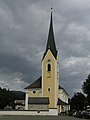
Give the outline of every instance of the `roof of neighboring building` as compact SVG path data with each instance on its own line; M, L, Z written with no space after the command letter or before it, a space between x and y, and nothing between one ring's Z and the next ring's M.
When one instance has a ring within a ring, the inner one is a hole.
M70 105L68 103L64 102L59 98L58 99L57 105Z
M65 89L60 85L59 84L59 89L63 89L68 96L69 96L69 95Z
M49 104L49 98L47 97L29 97L28 104Z
M31 84L24 89L26 89L39 88L43 87L42 86L42 76L40 77L35 81Z
M49 31L47 43L46 50L43 56L43 59L41 60L43 60L48 50L50 49L56 60L57 56L57 51L54 38L53 26L52 15L52 11L51 13L51 18Z
M59 89L63 89L64 88L60 85L59 84Z

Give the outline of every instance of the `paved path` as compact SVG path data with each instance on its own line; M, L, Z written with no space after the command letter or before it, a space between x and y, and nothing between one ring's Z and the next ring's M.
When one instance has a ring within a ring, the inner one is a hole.
M86 119L81 119L73 117L67 116L56 116L58 117L54 116L0 116L0 120L84 120Z

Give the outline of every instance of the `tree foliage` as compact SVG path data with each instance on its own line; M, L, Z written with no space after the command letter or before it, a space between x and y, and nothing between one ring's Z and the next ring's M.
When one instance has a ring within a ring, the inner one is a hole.
M19 100L25 99L24 96L25 98L25 94L23 92L17 91L11 91L7 90L4 88L5 89L0 88L0 109L4 109L4 107L6 107L8 105L13 107L14 109L14 100L16 100L21 99Z
M85 81L84 83L83 81L82 89L85 94L87 94L87 99L89 106L90 104L90 74L89 74L86 80Z
M85 96L81 93L77 92L78 93L75 93L73 97L71 99L71 110L78 110L76 111L80 110L84 110L86 106L86 100Z
M90 95L90 74L89 74L85 82L83 82L82 89L85 94Z

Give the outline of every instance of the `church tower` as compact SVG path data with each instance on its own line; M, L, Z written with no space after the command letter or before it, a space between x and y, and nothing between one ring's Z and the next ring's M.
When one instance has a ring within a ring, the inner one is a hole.
M25 106L25 110L29 110L31 111L30 114L41 115L58 115L58 113L64 112L70 110L70 106L68 102L69 96L69 95L66 91L59 83L59 70L58 57L58 53L55 42L53 26L53 21L52 10L51 13L50 23L48 36L46 48L42 59L42 75L36 80L24 89L28 90L26 91ZM44 112L45 111L47 112Z
M45 52L43 56L42 63L42 97L49 97L49 108L57 108L58 95L59 81L59 75L58 66L59 68L58 63L58 51L57 51L55 42L53 29L53 25L52 10L51 12L51 17L49 31L48 37L47 44Z

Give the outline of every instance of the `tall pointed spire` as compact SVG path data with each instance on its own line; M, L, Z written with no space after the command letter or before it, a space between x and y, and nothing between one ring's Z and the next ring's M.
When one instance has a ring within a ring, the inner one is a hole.
M48 37L47 43L46 50L43 57L43 60L48 50L50 49L56 60L57 56L57 51L54 38L53 25L52 12L52 7L51 9L51 16L50 25Z

